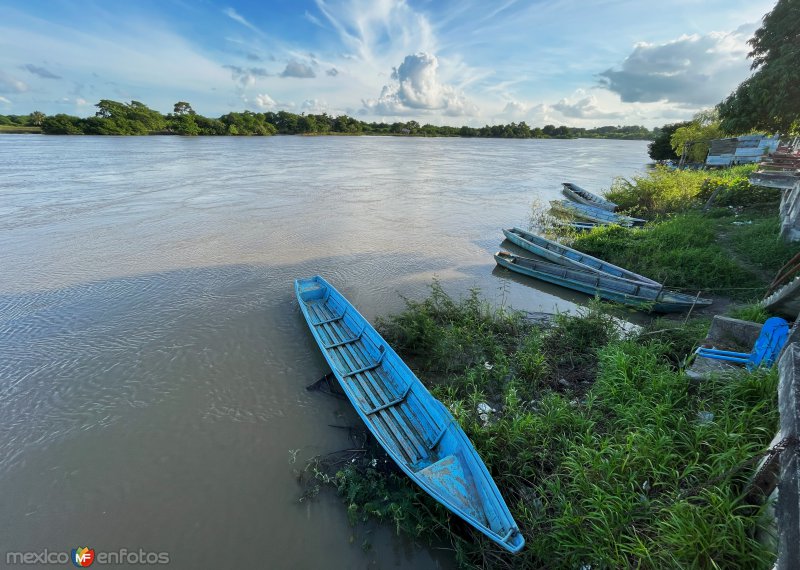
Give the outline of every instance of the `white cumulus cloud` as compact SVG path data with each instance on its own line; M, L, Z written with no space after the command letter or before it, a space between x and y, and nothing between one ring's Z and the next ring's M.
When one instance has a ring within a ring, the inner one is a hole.
M597 99L592 95L577 100L574 102L565 97L551 107L565 117L581 119L620 119L625 116L623 112L604 110L599 108Z
M258 107L262 109L270 109L275 108L276 102L267 94L257 94L255 98L255 102Z
M635 45L633 51L624 61L619 69L611 68L599 74L601 85L618 94L623 102L649 102L666 101L693 106L703 106L717 103L749 75L749 62L746 57L749 50L746 42L754 29L754 25L745 25L732 32L714 32L704 35L695 34L682 36L670 42L657 44L643 42Z
M363 105L369 112L385 115L405 115L428 111L439 111L446 115L453 116L471 114L477 112L477 107L453 86L442 83L438 78L437 71L439 64L435 55L423 52L412 55L407 55L399 67L395 68L391 76L392 82L384 86L377 100L364 100Z
M326 101L315 99L307 99L302 103L301 107L302 111L311 114L321 114L329 112L330 108Z
M314 78L316 75L312 67L296 60L290 60L283 71L280 75L281 77L308 78Z

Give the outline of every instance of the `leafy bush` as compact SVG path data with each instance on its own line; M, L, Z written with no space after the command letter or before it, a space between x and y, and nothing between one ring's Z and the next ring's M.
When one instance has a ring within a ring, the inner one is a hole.
M492 337L481 342L498 350L491 370L482 364L460 366L459 372L446 375L431 390L449 409L470 438L492 474L527 542L524 551L511 557L416 488L406 477L379 470L374 459L348 463L333 476L322 472L320 480L336 486L348 506L348 513L353 523L375 517L418 539L450 539L462 567L507 568L753 568L771 568L773 554L753 537L759 527L761 510L743 502L748 473L734 468L764 448L774 434L778 418L776 396L777 375L774 371L738 374L723 381L708 381L702 390L691 389L688 378L674 368L674 362L690 343L692 334L703 334L708 321L690 324L687 330L661 322L627 340L600 304L595 304L581 315L559 316L550 327L533 327L506 311L488 311L475 292L464 301L454 302L435 284L431 298L421 302L409 302L405 312L383 322L386 336L414 341L404 345L417 354L440 347L441 338L458 334L469 345L482 335ZM568 355L576 361L589 362L597 379L581 398L569 389L565 395L549 389ZM421 377L438 376L446 366L432 360L418 371ZM497 411L488 422L478 415L477 404L490 401Z
M753 201L766 201L766 197L780 197L774 192L750 185L746 177L756 168L750 164L722 170L708 171L686 170L674 170L658 165L646 175L634 177L632 182L621 178L616 179L606 197L619 205L620 209L634 215L650 219L662 215L685 211L691 208L702 206L710 196L716 186L721 185L731 188L729 197L724 198L730 202L721 205L739 205Z

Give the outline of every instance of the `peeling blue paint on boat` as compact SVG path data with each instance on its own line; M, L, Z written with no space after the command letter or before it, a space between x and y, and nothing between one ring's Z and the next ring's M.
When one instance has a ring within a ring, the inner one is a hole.
M518 246L547 260L560 265L571 266L581 270L596 272L648 284L659 290L663 287L660 283L641 275L581 252L559 243L516 227L509 229L503 229L503 233L508 240Z
M653 287L648 284L577 269L548 262L514 255L508 252L500 251L494 256L498 265L520 274L578 291L610 301L627 305L640 310L665 313L685 311L695 307L707 306L711 304L711 300Z
M332 286L320 276L295 280L295 292L305 319L330 368L361 418L381 445L403 471L418 485L436 500L488 537L512 553L520 552L525 541L493 479L468 438L446 407L432 396L403 361L360 313Z
M562 191L566 196L572 200L583 204L600 208L609 211L614 212L618 205L575 184L570 182L564 182Z
M626 226L645 224L645 220L611 212L603 209L567 200L554 200L550 202L552 208L557 211L561 211L581 218L596 222L607 224L616 224Z

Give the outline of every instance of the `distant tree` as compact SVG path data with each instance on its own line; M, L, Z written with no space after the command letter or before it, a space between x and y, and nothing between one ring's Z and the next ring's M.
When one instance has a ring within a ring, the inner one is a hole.
M41 126L46 116L45 114L39 111L33 111L29 116L29 121L31 125L36 126Z
M722 127L726 133L739 134L759 129L774 132L800 132L800 32L800 3L796 0L779 0L774 8L763 17L762 25L748 42L753 49L747 56L753 59L751 67L756 72L739 85L737 89L718 106Z
M184 114L194 115L196 114L189 103L184 101L180 101L175 103L173 112L177 115L186 115Z
M710 147L710 141L724 136L716 112L712 110L707 110L697 113L689 124L676 129L670 139L671 145L677 155L681 156L686 148L687 161L698 163L704 162Z
M46 134L56 134L67 135L82 134L82 130L80 126L81 119L64 114L59 114L45 118L42 124L42 131Z
M124 114L124 104L111 100L102 99L94 106L98 108L96 116L104 118L111 118L115 115L120 115Z
M648 146L648 153L651 159L658 161L663 160L676 160L679 158L672 146L671 142L671 138L677 129L691 125L691 121L685 121L685 122L670 124L663 126L652 142Z
M318 126L315 116L311 115L301 115L297 124L299 133L313 133L317 132Z
M195 136L201 134L201 130L196 121L194 115L190 114L176 114L170 117L169 124L170 128L175 132L181 135L188 136Z

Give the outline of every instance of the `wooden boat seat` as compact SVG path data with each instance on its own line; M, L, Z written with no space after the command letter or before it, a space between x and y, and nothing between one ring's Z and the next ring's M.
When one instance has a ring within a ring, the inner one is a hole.
M295 280L295 290L302 312L327 363L366 426L403 472L442 505L510 552L520 552L525 542L494 481L469 440L448 409L431 395L380 335L341 294L319 276Z
M392 446L400 451L409 464L427 461L444 432L443 429L435 441L429 441L424 428L415 417L419 415L411 413L409 406L410 384L405 387L395 386L382 368L384 352L379 347L380 355L377 359L372 356L364 343L363 330L353 331L346 325L344 313L337 313L323 299L306 302L315 326L323 341L325 350L331 352L334 361L338 362L338 371L352 393L356 394L362 411L365 415L373 416L382 427Z

